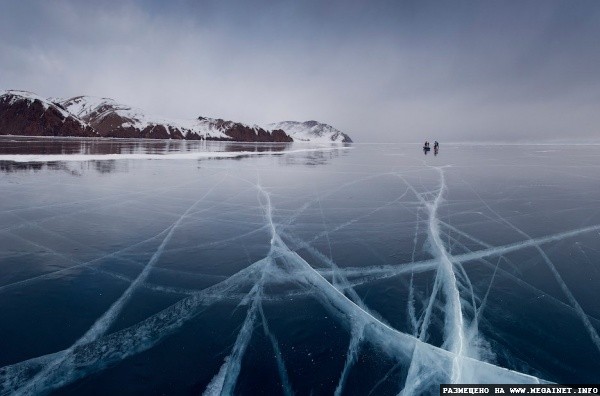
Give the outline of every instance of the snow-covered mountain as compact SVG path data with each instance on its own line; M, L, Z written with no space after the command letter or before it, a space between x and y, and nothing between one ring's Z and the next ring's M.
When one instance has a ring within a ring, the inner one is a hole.
M262 128L235 122L203 117L188 120L184 119L171 119L150 115L139 109L118 103L111 99L86 96L78 96L73 98L57 101L60 105L92 126L101 136L120 137L166 138L179 139L231 140L242 141L272 141L281 142L292 141L289 137L280 131L268 131Z
M281 129L294 139L294 141L300 141L324 143L338 142L343 143L351 143L352 141L350 137L330 125L311 120L311 121L302 122L294 121L285 121L266 125L265 127L269 129Z
M142 110L118 103L112 99L86 96L79 96L59 101L62 106L70 112L88 123L103 136L122 137L148 137L186 139L228 139L227 135L209 123L198 120L183 120L167 119L146 114Z
M337 142L352 142L347 135L328 125L312 121L302 123L289 121L274 124L264 127L220 119L201 117L194 119L170 119L148 114L142 110L118 103L112 99L87 96L78 96L66 99L56 98L45 99L33 93L24 91L0 91L0 135L5 134L36 136L74 136L99 137L211 140L220 140L258 142L286 142L297 141L326 143Z
M8 91L0 91L0 134L8 134L34 136L74 136L91 137L98 135L86 122L75 116L59 105L49 100L27 91L10 90Z

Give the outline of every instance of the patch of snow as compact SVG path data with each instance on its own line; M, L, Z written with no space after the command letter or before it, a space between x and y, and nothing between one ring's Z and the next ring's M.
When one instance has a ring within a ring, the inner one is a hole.
M299 122L297 121L283 121L266 125L265 127L270 130L281 129L294 139L294 141L308 142L327 143L335 142L338 143L347 142L351 139L345 134L330 125L314 121Z
M111 99L88 96L79 96L68 99L52 98L52 100L60 104L72 114L80 118L84 118L90 115L97 108L103 105L117 106L117 103Z

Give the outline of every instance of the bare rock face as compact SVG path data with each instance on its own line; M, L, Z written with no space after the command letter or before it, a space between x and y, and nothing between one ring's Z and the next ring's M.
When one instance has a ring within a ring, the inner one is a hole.
M97 136L94 129L71 114L59 105L31 93L23 91L5 91L0 93L0 135L50 136L68 136L91 137Z
M248 142L291 142L294 140L281 130L277 130L269 131L259 127L252 127L243 124L230 121L225 121L221 119L213 120L216 128L235 141Z

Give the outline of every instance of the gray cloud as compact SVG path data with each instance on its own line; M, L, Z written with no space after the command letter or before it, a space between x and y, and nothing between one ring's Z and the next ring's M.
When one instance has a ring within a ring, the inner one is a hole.
M600 36L600 3L596 1L417 1L373 2L344 1L264 2L129 1L104 4L70 1L18 1L0 3L0 89L27 89L45 96L72 96L80 94L107 96L167 117L215 116L254 123L316 119L332 124L350 134L356 141L419 141L425 138L447 140L520 140L597 137L600 123L600 53L597 49Z

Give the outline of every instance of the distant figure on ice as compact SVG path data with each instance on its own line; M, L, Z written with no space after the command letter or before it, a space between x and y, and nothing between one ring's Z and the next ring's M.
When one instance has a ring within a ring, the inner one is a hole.
M434 148L435 150L439 149L439 144L436 140L434 143Z

